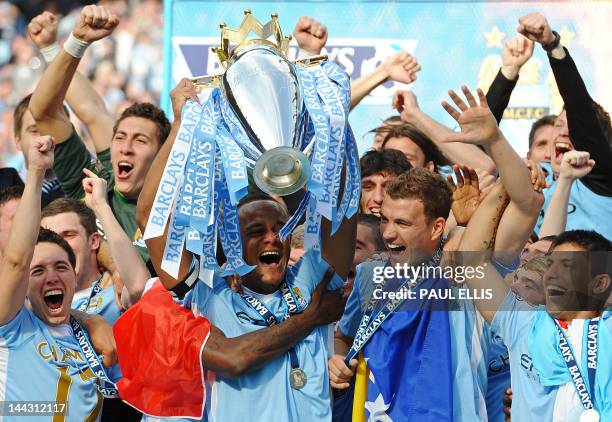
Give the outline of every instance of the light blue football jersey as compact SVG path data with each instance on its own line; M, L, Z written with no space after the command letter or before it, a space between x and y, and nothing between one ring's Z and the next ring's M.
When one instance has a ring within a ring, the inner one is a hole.
M307 374L307 384L300 390L291 388L289 378L291 367L289 353L280 356L261 367L238 377L230 378L208 371L206 375L206 399L204 420L212 422L239 421L331 421L331 406L327 362L329 357L327 352L328 326L315 329L295 347L300 367ZM191 306L195 314L204 316L215 326L222 330L227 337L235 337L268 327L260 315L238 294L232 291L222 277L214 276L212 289L202 282L198 282L196 286L185 298L184 306ZM291 274L287 279L293 279L292 288L303 309L309 303L311 294L323 277L329 265L322 259L319 252L308 251L295 266L288 269ZM247 293L258 298L280 321L288 311L279 291L268 295L259 294L245 289ZM343 281L336 274L327 288L336 289L342 287ZM144 416L144 420L153 421L161 419ZM163 421L188 419L164 418Z
M85 359L84 354L80 349L69 324L54 326L47 325L32 312L24 307L13 320L0 328L0 401L41 401L66 404L68 412L65 417L59 417L53 421L99 421L103 399L95 385L95 378ZM51 421L53 417L47 415L22 419L29 421ZM115 382L120 376L116 367L107 374ZM4 420L15 420L5 413Z
M100 315L112 326L121 314L116 302L114 288L112 282L111 284L90 298L92 287L76 292L71 305L72 309L79 309L81 305L88 301L90 301L85 311L86 313Z
M608 197L596 194L592 191L579 179L573 182L569 197L567 221L565 230L575 230L579 229L596 231L608 239L612 239L612 197ZM552 176L552 168L549 163L540 163L541 167L548 171L547 180L551 186L543 191L545 201L539 216L535 230L539 233L545 213L557 183Z
M449 311L449 316L451 331L452 368L455 382L453 388L453 414L455 420L460 421L482 420L487 418L487 413L485 397L487 390L487 360L489 344L489 337L482 318L475 309L472 301L467 299L455 299L451 305L453 310ZM366 301L373 289L373 267L386 265L383 261L370 261L357 266L354 287L347 301L344 313L338 327L343 334L349 337L354 338L366 305ZM453 286L454 297L459 298L458 288ZM407 398L410 400L419 398Z
M510 290L496 313L491 326L493 332L501 337L508 348L510 361L511 383L513 395L512 418L514 422L541 420L552 420L557 391L556 388L542 386L528 350L528 339L532 323L538 308L532 306ZM543 307L540 312L545 312Z

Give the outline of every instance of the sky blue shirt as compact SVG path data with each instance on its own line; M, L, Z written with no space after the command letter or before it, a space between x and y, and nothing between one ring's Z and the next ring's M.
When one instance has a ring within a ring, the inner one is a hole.
M32 312L24 307L8 324L0 327L0 401L28 401L67 402L68 410L68 421L82 421L87 419L98 420L101 413L102 401L94 383L95 379L80 349L69 324L54 326L47 325ZM50 421L52 416L26 417L26 421ZM114 382L120 377L116 367L108 373ZM6 420L12 420L5 414Z
M489 335L482 318L476 310L471 300L458 299L453 301L450 313L452 362L453 373L455 381L453 388L453 409L454 419L458 421L482 420L486 418L486 408L485 399L487 388L487 361L489 342ZM338 327L343 334L349 337L354 338L365 308L366 302L374 288L372 277L373 268L377 266L384 266L384 261L370 261L357 266L354 286L346 305L345 310ZM454 292L458 292L458 287L451 287Z
M92 287L76 292L71 305L72 309L78 309L84 303L89 300L89 304L85 312L91 314L101 315L112 326L121 314L115 299L115 293L113 284L111 284L92 297L90 298Z
M579 229L596 231L608 239L612 239L612 219L609 212L612 208L612 197L601 196L593 192L579 179L573 182L570 193L568 204L568 212L565 230L575 230ZM552 176L552 168L549 163L539 163L543 168L548 171L547 181L552 185L543 191L545 201L542 210L539 215L535 230L539 233L545 213L557 183Z
M291 364L288 352L269 362L264 366L238 377L230 378L208 371L206 378L206 400L204 420L225 422L258 420L267 421L331 421L331 405L327 363L329 355L327 351L328 327L317 327L295 347L300 367L307 374L307 384L300 390L292 389L288 381ZM191 306L195 314L204 316L215 326L222 330L227 337L235 337L268 327L262 318L241 296L230 289L225 280L215 275L212 289L200 281L186 299L184 305ZM303 308L309 303L311 294L323 277L328 267L318 252L308 251L297 264L287 270L294 277L293 290ZM245 292L259 299L280 321L288 311L279 291L268 295L258 294L245 288ZM330 284L329 290L342 287L343 282L336 274ZM145 418L150 421L157 419Z
M556 399L557 389L540 385L538 374L532 363L528 348L528 339L532 323L538 308L530 305L519 296L510 291L496 313L492 323L492 331L501 337L508 348L510 361L511 383L513 395L512 418L513 422L540 420L552 420L554 405ZM540 308L543 313L545 308Z

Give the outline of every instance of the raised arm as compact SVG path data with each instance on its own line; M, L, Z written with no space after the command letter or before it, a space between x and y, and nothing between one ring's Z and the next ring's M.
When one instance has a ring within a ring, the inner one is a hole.
M101 223L105 231L113 260L117 270L129 294L129 305L139 300L142 294L147 280L151 277L146 265L115 217L106 199L107 189L106 181L85 168L84 172L87 177L83 179L83 186L85 193L85 204L92 209Z
M475 304L485 319L491 323L495 314L509 290L508 286L494 267L485 257L490 258L490 254L494 247L498 228L503 214L506 209L509 199L501 183L497 183L483 200L470 220L459 245L457 254L463 254L462 264L475 267L483 264L484 277L467 278L466 282L471 289L492 289L492 295L491 299L478 298L474 299ZM483 252L480 255L474 252Z
M394 54L370 73L352 81L351 86L351 110L366 96L376 88L387 81L391 80L407 84L414 82L417 78L417 72L421 70L421 66L417 62L416 58L405 51L401 51Z
M496 169L492 159L483 151L478 146L462 143L450 142L446 142L447 137L453 133L450 129L438 122L422 111L419 107L415 94L410 91L397 91L393 98L392 106L400 112L400 116L403 121L414 126L428 136L452 163L462 164L483 170L490 174L495 174Z
M520 70L525 63L532 57L534 46L534 42L520 35L516 38L512 39L504 44L502 56L502 66L493 82L489 88L486 97L491 110L498 123L503 119L503 114L508 105L513 90L518 80Z
M168 137L157 154L148 172L138 200L136 215L137 223L142 233L145 233L146 227L162 175L180 127L182 109L188 99L199 102L195 86L189 79L182 79L171 93L174 120ZM185 278L189 270L192 260L192 254L183 248L179 272L177 280L161 269L161 265L168 232L169 223L163 235L158 237L146 240L147 248L154 267L163 285L169 290L177 285L179 281Z
M610 131L608 126L607 133L602 129L602 125L610 125L609 120L605 123L597 117L596 107L573 60L566 49L558 42L558 34L555 35L545 17L537 12L520 18L518 31L534 41L549 49L548 54L549 60L559 92L564 101L570 138L575 149L588 152L590 156L596 163L592 171L581 181L595 193L608 196L612 195L612 168L609 164L612 160L612 149L608 138Z
M8 241L10 248L6 248L0 270L0 325L4 325L11 321L24 306L28 286L29 270L40 226L42 185L45 173L52 165L54 145L51 136L39 136L31 143L28 152L28 171L24 191L12 223Z
M66 92L66 99L71 109L84 124L91 136L97 153L109 149L112 135L114 120L106 108L103 100L93 87L90 81L77 70ZM49 12L45 12L32 19L28 27L29 36L39 49L48 63L52 62L61 50L57 41L57 31L58 21L55 15Z
M30 100L29 108L36 122L39 133L52 135L55 139L56 143L60 143L68 139L72 133L72 126L63 108L63 102L80 60L86 48L90 43L109 35L119 22L117 17L102 7L96 6L85 6L82 11L71 34L61 50L45 71Z
M567 215L570 192L574 181L587 175L592 169L595 163L590 157L588 152L572 150L564 154L561 165L560 173L552 195L547 207L545 213L540 231L540 238L553 235L555 236L565 231L567 220Z
M507 141L499 129L494 117L487 105L486 99L482 91L478 90L480 105L476 101L465 85L462 90L468 102L467 106L463 101L454 91L450 91L450 95L460 112L444 101L443 106L459 124L462 132L454 135L449 139L482 145L494 161L505 189L510 199L510 203L500 226L499 240L496 250L496 258L505 263L511 262L522 249L532 231L543 202L542 190L543 178L532 177L530 172L522 160Z

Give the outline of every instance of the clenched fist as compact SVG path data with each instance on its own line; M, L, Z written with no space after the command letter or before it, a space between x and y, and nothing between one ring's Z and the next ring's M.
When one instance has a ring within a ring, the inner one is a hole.
M545 17L538 13L532 13L519 18L519 25L516 31L531 40L539 43L542 45L550 44L554 39L554 35Z
M44 48L56 42L57 38L57 33L58 21L56 16L49 12L43 12L43 13L33 18L28 25L28 34L37 47L40 49Z
M54 159L54 151L55 145L51 136L46 135L37 137L31 142L28 152L27 150L28 162L28 170L42 175L48 169L52 167Z
M88 42L94 42L110 35L119 23L118 17L102 6L89 5L83 8L73 30L73 35L80 40Z
M299 46L303 50L311 54L316 55L320 54L321 51L328 39L328 34L326 26L314 19L303 15L298 21L294 29L293 35Z

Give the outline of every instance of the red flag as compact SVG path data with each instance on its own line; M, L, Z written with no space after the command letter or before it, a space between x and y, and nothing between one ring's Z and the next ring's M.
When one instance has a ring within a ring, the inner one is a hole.
M123 377L117 384L120 396L123 400L143 413L157 417L182 417L200 419L203 414L205 399L204 372L201 363L201 351L209 335L211 324L206 318L194 316L192 312L176 303L170 294L158 280L151 289L144 293L140 301L128 309L115 323L113 329L117 347L118 358Z

